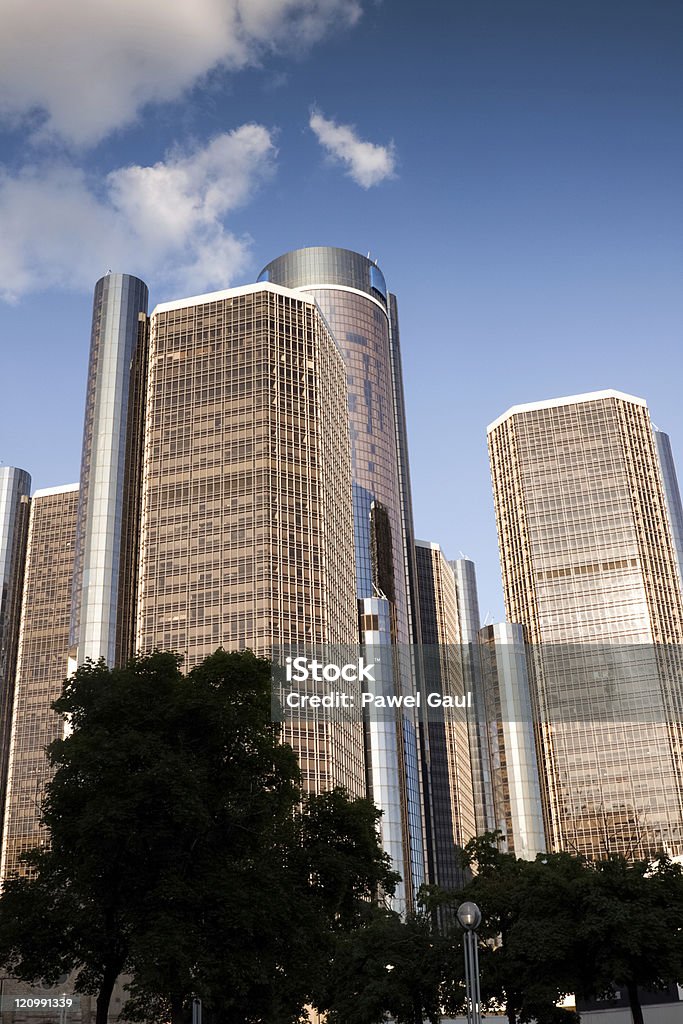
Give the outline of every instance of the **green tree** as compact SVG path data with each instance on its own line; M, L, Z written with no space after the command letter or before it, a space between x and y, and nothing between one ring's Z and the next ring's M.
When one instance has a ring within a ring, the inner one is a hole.
M462 952L452 938L445 937L433 929L430 915L420 913L408 916L405 920L392 911L376 907L372 909L365 926L355 933L338 935L333 957L326 976L326 982L318 996L317 1005L327 1011L328 1024L382 1024L389 1014L399 1024L421 1024L425 1018L435 1024L441 1019L441 1010L444 1003L454 1004L454 991L445 992L454 961L462 963ZM462 998L461 982L459 978L456 985Z
M326 956L325 931L358 925L370 893L393 888L394 880L377 842L377 811L365 801L355 803L339 792L302 802L299 772L293 750L281 742L270 720L270 664L252 654L218 651L183 677L176 656L156 653L112 672L102 663L83 666L66 684L55 709L69 718L72 734L51 746L50 758L56 770L43 809L51 846L32 855L32 877L13 879L0 899L0 961L17 977L31 981L77 969L79 991L97 991L97 1022L105 1024L113 984L122 971L133 975L131 1010L147 1019L184 1020L190 995L199 994L224 1023L262 1021L277 1024L298 1020L312 985L311 970ZM38 940L26 922L36 922L50 908L49 931Z
M531 863L498 850L496 835L489 834L467 843L464 853L465 863L476 868L477 873L456 901L467 899L477 902L483 914L479 931L482 998L486 1003L504 1005L510 1024L534 1020L542 1024L569 1020L571 1014L556 1007L557 1002L575 990L586 973L586 950L581 934L581 913L589 881L584 862L570 854L543 854Z
M531 863L498 851L496 837L490 834L472 841L465 849L465 858L478 872L458 898L475 900L482 912L480 959L483 1000L505 1006L510 1024L535 1020L542 1024L556 1024L569 1018L567 1012L558 1008L556 1003L571 992L583 997L608 995L617 985L627 990L634 1024L644 1024L637 988L660 989L683 978L683 869L663 855L657 863L631 862L619 855L594 863L566 853L540 855Z
M606 995L615 985L626 989L634 1024L644 1024L638 988L658 990L683 979L683 871L680 865L664 855L653 865L640 861L633 863L618 855L592 865L590 897L585 904L582 926L590 967L584 979L584 995Z
M162 723L167 723L175 691L182 681L177 657L158 654L111 673L103 663L84 665L66 684L55 709L70 716L72 735L50 747L49 758L56 772L43 805L43 822L49 834L50 847L35 851L29 856L30 876L9 880L0 899L0 960L13 975L25 981L49 980L66 970L78 969L78 991L97 992L97 1022L104 1024L115 980L130 964L131 906L140 901L144 872L157 839L143 796L153 788L150 774L167 774L171 744L164 740ZM49 929L36 932L30 923L44 919Z

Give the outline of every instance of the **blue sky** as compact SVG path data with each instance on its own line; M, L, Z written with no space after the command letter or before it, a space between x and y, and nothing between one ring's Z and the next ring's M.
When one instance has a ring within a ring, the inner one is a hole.
M22 0L1 0L4 27L0 47L0 329L1 345L0 461L28 468L37 487L78 479L92 284L110 268L137 274L149 283L153 301L251 281L266 262L293 247L326 243L373 254L399 300L417 535L440 542L450 558L464 552L478 563L483 614L503 616L485 437L486 425L512 404L611 387L646 397L656 424L669 432L683 472L683 418L681 388L683 173L683 6L673 0L425 0L204 0L98 4L76 0L45 6L40 22Z

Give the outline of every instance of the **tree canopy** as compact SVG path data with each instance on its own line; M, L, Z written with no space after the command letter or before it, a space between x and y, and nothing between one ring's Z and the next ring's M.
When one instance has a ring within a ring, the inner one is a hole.
M441 1012L463 1010L463 954L453 910L465 899L481 906L480 960L483 1003L506 1009L510 1024L560 1024L571 1017L556 1005L564 995L598 996L619 985L628 991L635 1024L643 1024L637 989L662 987L683 977L683 870L664 855L654 864L630 863L616 855L596 864L565 853L540 855L531 863L500 851L496 834L479 837L466 845L462 859L473 875L461 892L422 891L423 909L403 919L383 904L398 880L378 840L379 811L367 800L351 800L341 789L305 797L295 756L271 721L270 663L251 654L218 651L184 676L176 655L158 652L111 671L103 662L79 667L53 707L69 722L69 733L48 750L54 773L42 809L48 844L27 856L27 874L8 880L0 897L0 965L22 981L55 983L65 972L75 972L77 990L97 993L97 1024L105 1024L114 983L122 974L131 978L127 1016L147 1022L185 1024L192 995L202 997L208 1024L297 1024L309 1003L327 1012L330 1024L379 1024L389 1013L400 1024L439 1020Z
M389 1013L396 1024L421 1024L425 1019L435 1024L441 1019L442 1008L446 1002L455 1002L446 992L453 966L453 957L459 949L459 943L433 929L430 916L423 913L412 914L403 920L397 913L377 907L370 915L364 928L338 937L333 957L318 996L318 1005L328 1011L327 1018L329 1024L383 1024ZM462 990L458 980L456 984L462 1003ZM463 960L461 952L456 964Z
M98 993L98 1024L104 1024L114 983L123 972L132 976L130 1012L146 1019L184 1021L190 997L195 994L225 1022L284 1024L299 1020L332 931L359 925L373 892L392 892L396 881L377 838L378 811L367 801L352 801L341 791L304 799L295 755L270 721L270 663L249 653L230 653L220 650L183 676L177 656L158 652L111 671L103 662L79 667L53 708L70 721L70 735L50 746L49 757L55 772L42 809L49 845L30 854L30 875L10 880L0 900L0 961L14 976L29 981L55 978L66 970L77 970L77 988ZM29 925L43 918L49 925L37 933Z
M585 904L582 928L589 956L587 995L607 994L615 985L626 990L635 1024L644 1024L638 989L659 990L683 979L683 867L663 854L654 864L643 861L630 863L622 857L613 857L595 864L591 873L590 900Z
M490 1006L504 1006L510 1023L536 1021L540 1024L567 1022L571 1014L556 1005L570 993L580 998L605 997L618 985L627 990L635 1024L643 1024L638 988L660 989L683 978L683 870L664 855L655 863L631 862L616 854L596 863L568 853L540 854L531 863L499 850L496 834L487 834L466 844L463 860L476 872L464 890L458 894L428 893L428 905L434 907L469 899L479 904L483 919L479 930L482 1000Z

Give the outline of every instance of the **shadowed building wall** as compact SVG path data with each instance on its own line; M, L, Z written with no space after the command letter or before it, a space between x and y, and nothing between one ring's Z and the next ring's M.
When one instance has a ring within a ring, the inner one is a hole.
M680 577L683 585L683 507L669 435L654 427L654 437L660 464L665 499Z
M2 837L7 780L7 773L14 693L20 614L27 532L29 515L31 478L26 471L13 467L0 466L0 845Z
M428 825L430 876L443 888L452 890L464 886L466 878L458 862L458 855L464 845L477 834L474 803L467 708L430 708L428 723L430 761L428 765L431 799L431 813ZM416 558L425 676L423 692L435 692L461 699L466 695L461 652L457 601L454 573L437 543L416 541Z
M475 563L468 558L463 557L449 562L454 574L457 600L459 637L463 666L463 682L466 690L472 693L473 708L470 718L469 737L472 767L473 789L477 834L495 830L496 821L490 771L489 741L484 710L484 700L479 642L480 616Z

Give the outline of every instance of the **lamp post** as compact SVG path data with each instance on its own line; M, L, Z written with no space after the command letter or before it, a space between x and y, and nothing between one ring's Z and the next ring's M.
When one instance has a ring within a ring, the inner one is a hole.
M477 929L481 921L481 911L475 903L467 901L460 905L457 910L457 918L464 931L464 948L467 1014L467 1024L481 1024L481 1003L479 973L478 942Z

